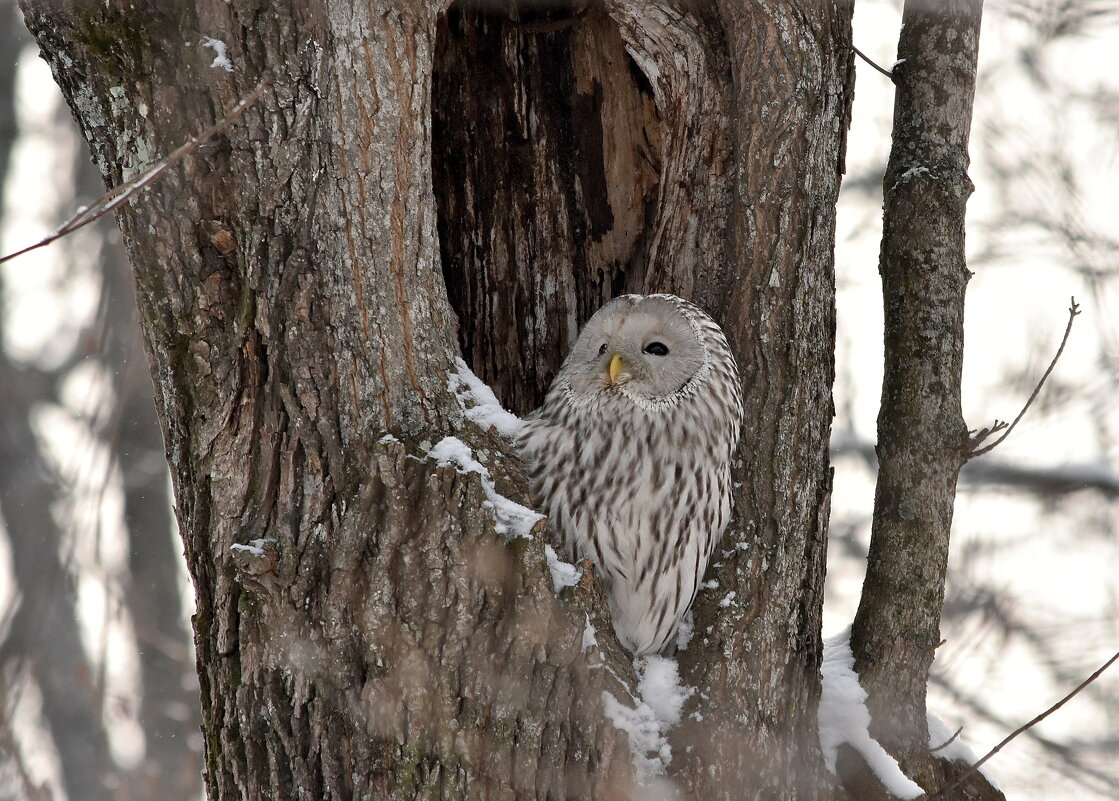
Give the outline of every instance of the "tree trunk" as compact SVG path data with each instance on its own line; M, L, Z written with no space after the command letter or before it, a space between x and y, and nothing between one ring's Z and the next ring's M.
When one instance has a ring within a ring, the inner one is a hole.
M928 791L940 790L964 766L930 755L926 700L929 671L938 647L954 499L959 473L970 449L960 401L963 354L964 295L968 279L964 243L965 204L973 188L966 171L983 0L954 0L940 4L911 0L905 4L894 80L897 85L891 153L884 179L885 211L880 265L885 311L885 363L876 452L879 463L867 573L851 639L856 670L868 694L872 735L896 756L906 773ZM976 775L967 797L1002 797Z
M230 129L125 206L120 219L130 253L197 606L195 622L210 797L609 798L632 794L633 768L625 738L601 712L603 690L624 698L635 672L609 632L603 599L590 578L557 599L542 556L544 528L508 543L499 534L481 475L437 464L427 452L449 434L464 440L504 495L524 501L523 484L504 444L468 425L448 388L458 318L463 351L510 405L523 412L538 400L583 320L605 299L622 291L672 291L692 297L723 323L742 364L749 425L740 452L737 515L696 610L696 637L680 659L686 682L697 687L671 763L682 786L699 798L804 798L828 793L815 740L834 334L833 226L850 92L850 5L630 2L523 9L378 1L359 9L314 3L259 13L242 0L202 2L164 11L103 2L63 7L26 1L25 12L109 184L115 186L268 80L271 90ZM214 43L225 42L233 72L213 67ZM600 649L581 647L587 619L597 626Z

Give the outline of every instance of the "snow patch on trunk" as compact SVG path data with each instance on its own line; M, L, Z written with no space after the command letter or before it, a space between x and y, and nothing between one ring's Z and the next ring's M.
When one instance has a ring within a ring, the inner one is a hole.
M532 539L531 530L544 517L538 513L509 499L497 492L489 470L475 458L470 447L456 437L450 436L443 439L428 451L428 458L434 459L440 466L453 466L459 474L476 473L480 476L482 485L487 497L487 504L493 509L495 517L495 530L510 540L519 537Z
M945 723L932 713L928 711L929 748L935 750L936 755L949 760L962 762L972 765L978 761L978 757L964 741L962 737L957 736L953 739L955 732ZM979 768L979 772L994 789L1001 789L985 765Z
M575 586L579 583L581 572L577 567L560 559L553 547L545 544L545 554L552 577L555 590L557 594L567 587Z
M264 548L266 544L270 542L275 543L277 539L271 538L259 538L250 541L249 544L235 543L230 546L232 551L243 552L255 557L263 557L265 554Z
M639 676L637 707L626 706L606 690L602 694L604 713L619 730L626 732L632 753L638 781L648 789L654 789L659 797L670 798L676 795L670 783L662 779L672 758L672 752L666 736L680 721L683 704L696 690L681 683L677 663L674 659L653 655L637 659L634 664Z
M922 788L903 773L897 762L869 733L870 714L865 705L867 694L860 684L858 676L854 671L854 658L849 644L850 626L836 635L824 639L822 674L822 690L818 713L819 735L826 766L831 773L835 774L839 746L845 743L855 749L890 793L901 800L915 799L923 794Z
M520 418L504 409L489 386L476 376L461 358L455 358L456 372L448 373L449 389L459 402L467 419L486 430L493 428L502 436L513 439L519 435L524 423Z
M207 36L203 36L199 43L203 47L212 49L216 55L209 67L223 69L229 72L233 72L234 68L233 64L228 55L228 47L224 41Z

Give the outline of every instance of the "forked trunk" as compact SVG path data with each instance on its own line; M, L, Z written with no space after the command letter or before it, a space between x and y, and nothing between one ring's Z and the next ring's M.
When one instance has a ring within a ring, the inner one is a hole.
M828 795L815 734L826 523L834 318L833 229L851 89L850 4L608 2L604 5L463 3L448 10L426 2L306 3L259 8L240 0L158 6L24 1L24 10L109 184L119 183L212 122L265 79L270 89L237 123L127 204L120 221L128 242L198 611L195 620L210 798L638 798L627 739L601 711L604 690L624 699L635 672L610 635L601 595L591 580L557 598L542 553L546 530L509 542L495 532L494 493L525 501L517 464L500 441L466 423L447 382L458 347L511 407L523 412L535 405L583 321L603 300L622 291L672 291L694 299L724 325L743 369L747 429L740 451L736 515L696 609L695 637L680 657L686 683L696 687L670 763L680 787L703 799L801 799ZM475 472L437 464L427 452L449 435L473 449ZM596 626L600 648L582 648L587 620Z

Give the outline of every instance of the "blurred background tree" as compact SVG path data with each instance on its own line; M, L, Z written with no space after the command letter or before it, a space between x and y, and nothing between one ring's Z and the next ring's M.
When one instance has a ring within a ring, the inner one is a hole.
M5 346L0 352L0 510L5 538L0 614L0 797L93 799L128 798L193 798L201 794L198 706L181 543L174 528L168 475L136 313L131 274L114 220L104 219L60 243L57 251L14 263L0 277ZM5 245L48 230L105 190L28 34L14 2L0 3L0 185L6 189L0 209Z
M1064 693L1114 651L1119 640L1119 328L1115 278L1119 265L1119 82L1113 69L1119 42L1119 12L1113 4L1086 0L1006 0L986 6L970 170L977 189L969 208L969 265L976 274L969 289L964 413L974 427L1013 417L1032 390L1060 337L1070 294L1084 309L1065 357L1027 417L1004 446L965 468L957 503L942 647L933 670L929 707L981 752ZM48 249L5 265L0 275L0 521L0 799L191 798L201 795L197 697L187 615L190 599L172 518L167 475L127 269L114 223L105 220ZM834 456L836 469L825 634L852 620L864 569L874 483L873 441L881 374L881 299L877 272L882 175L888 154L893 86L861 61L838 229L839 339ZM45 66L37 58L13 2L0 2L0 247L6 252L35 240L100 192L100 184ZM1009 747L990 766L1010 798L1113 798L1119 787L1119 677L1106 674L1068 708ZM887 69L895 56L900 2L863 0L856 5L855 42Z

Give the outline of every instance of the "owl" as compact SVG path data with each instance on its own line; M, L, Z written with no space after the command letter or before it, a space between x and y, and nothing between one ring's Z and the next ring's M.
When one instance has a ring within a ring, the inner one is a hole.
M694 599L710 557L727 524L731 510L730 462L738 441L743 410L737 366L721 328L694 304L670 294L620 296L604 306L588 321L548 391L541 407L528 416L517 443L540 509L551 519L569 559L589 558L597 566L608 589L616 632L622 644L637 655L671 651L679 624Z

